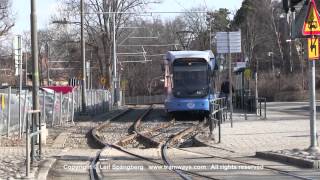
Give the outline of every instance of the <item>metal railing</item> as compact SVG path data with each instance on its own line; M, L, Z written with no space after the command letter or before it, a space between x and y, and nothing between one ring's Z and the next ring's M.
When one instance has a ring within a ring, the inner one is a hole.
M257 115L258 115L262 118L263 117L263 119L267 119L267 102L266 98L258 98L258 104L259 104L257 108L257 112L258 110ZM263 116L262 114L262 109L263 111Z
M256 101L256 97L254 96L250 96L246 95L242 97L238 96L233 98L235 99L234 103L234 108L235 106L238 110L242 110L244 114L246 121L248 118L248 114L255 114L261 118L266 119L267 119L267 99L263 97L259 97Z
M39 157L39 159L41 158L42 150L42 137L41 135L42 131L41 127L42 125L40 116L41 112L40 110L30 110L27 112L26 129L26 176L28 179L30 172L30 164L33 164L35 160L35 157ZM36 139L38 139L38 154L36 155L35 147L36 143ZM31 128L29 125L29 120L30 114L32 119ZM31 129L31 134L30 131L30 127ZM34 137L37 136L36 138ZM30 141L31 138L31 143ZM37 121L38 119L38 123Z
M218 143L221 143L221 125L224 120L225 122L225 120L227 116L228 106L228 102L227 98L223 97L224 98L217 98L210 102L210 106L209 125L209 132L211 136L213 134L213 130L218 126Z

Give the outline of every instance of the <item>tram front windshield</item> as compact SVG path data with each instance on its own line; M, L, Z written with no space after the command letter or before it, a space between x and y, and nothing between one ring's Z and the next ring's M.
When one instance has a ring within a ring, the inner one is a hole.
M203 62L189 62L187 63L182 63L174 65L173 70L173 77L174 81L173 83L174 95L177 97L202 97L207 95L208 93L209 84L208 75L208 68L207 63Z

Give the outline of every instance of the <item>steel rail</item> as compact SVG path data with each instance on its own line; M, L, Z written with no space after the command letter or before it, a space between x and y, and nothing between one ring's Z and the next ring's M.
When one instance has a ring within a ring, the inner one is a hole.
M137 121L136 121L133 127L133 132L137 134L137 140L139 140L139 138L142 142L146 142L152 146L150 147L154 147L156 148L160 146L160 143L156 141L149 137L148 138L148 134L152 134L153 132L158 131L161 129L170 127L174 122L174 119L172 120L168 123L164 125L160 126L156 128L152 128L152 129L141 132L140 133L139 128L141 125L141 120L142 122L143 118L141 118ZM148 111L147 110L146 115L149 114L150 111ZM152 108L152 104L151 107L149 108Z
M153 108L151 104L150 107L139 116L136 121L135 120L133 124L129 129L129 133L131 134L123 138L116 143L114 143L121 146L125 146L131 142L135 139L136 139L138 135L137 130L141 125L141 121L151 112Z
M161 150L162 159L167 166L172 166L172 164L169 159L167 155L167 148L168 150L169 146L173 146L174 144L178 144L178 140L179 140L193 132L196 131L202 127L205 126L206 122L206 119L201 122L200 122L196 125L194 125L177 133L174 135L162 145ZM192 178L187 175L188 174L209 179L217 180L217 178L214 178L190 171L179 169L172 169L172 171L173 171L179 175L182 179L186 180L190 180Z
M91 134L96 143L103 147L102 148L101 150L97 152L97 155L93 159L90 164L89 171L90 179L93 180L100 179L98 174L96 170L96 165L98 162L101 154L106 148L111 147L116 147L116 145L103 142L100 137L99 132L100 131L105 128L110 126L112 121L116 119L117 119L125 114L126 114L133 109L129 109L109 119L104 123L96 127L91 130ZM138 117L138 119L134 122L133 126L135 126L138 128L139 125L141 120L146 116L148 115L148 114L152 109L152 104L142 115Z
M250 163L248 162L243 161L230 158L226 157L219 156L215 155L208 154L197 152L187 150L179 148L175 148L175 149L192 153L202 155L210 156L210 157L219 159L231 161L236 162L243 164L255 166L262 166L261 164ZM263 166L264 170L265 169L272 171L275 171L281 174L285 175L299 179L304 180L312 180L312 178L309 178L294 174L288 171L282 170L279 169L266 166Z
M96 171L95 167L97 163L99 160L100 156L104 149L109 148L113 148L119 151L148 162L159 165L163 166L166 164L161 163L146 157L130 152L124 149L120 146L115 143L113 144L106 142L104 142L103 138L102 140L98 132L99 131L105 127L107 126L103 124L108 124L106 121L106 123L99 125L99 126L92 129L91 134L94 140L102 149L98 152L96 157L92 160L90 167L90 179L93 180L100 179ZM209 179L218 180L218 179L195 173L190 171L185 170L181 170L182 172L194 175L200 177ZM146 115L149 113L145 113ZM182 135L179 133L178 133L178 134ZM117 118L112 118L115 119Z
M132 110L133 109L128 109L124 111L107 120L107 121L92 129L91 131L91 135L96 142L97 142L98 138L100 138L100 136L98 132L100 130L110 126L112 121L126 114ZM105 145L99 152L98 150L96 157L92 160L90 164L89 171L90 179L92 180L99 179L99 177L96 170L96 165L99 160L101 152L106 148L109 146Z

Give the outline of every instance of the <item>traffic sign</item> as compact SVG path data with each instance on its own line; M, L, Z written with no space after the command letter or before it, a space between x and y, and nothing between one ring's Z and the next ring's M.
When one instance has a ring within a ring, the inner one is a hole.
M5 96L3 95L1 95L1 110L4 110L5 108Z
M304 23L302 31L303 36L304 35L320 35L320 24L319 20L320 20L318 11L316 7L315 1L313 0L311 0L310 4L309 2L308 12L305 20Z
M250 69L248 68L246 69L245 69L244 73L244 77L248 80L252 77L252 73Z
M314 60L319 59L320 55L319 57L319 39L317 38L308 38L308 59L310 60Z
M125 79L121 81L121 88L124 89L122 90L127 89L126 87L128 86L128 80Z
M222 54L223 53L241 53L241 32L239 31L235 31L237 32L217 32L216 35L217 48L217 52Z
M103 86L104 84L105 86L106 80L103 76L100 80L100 82Z

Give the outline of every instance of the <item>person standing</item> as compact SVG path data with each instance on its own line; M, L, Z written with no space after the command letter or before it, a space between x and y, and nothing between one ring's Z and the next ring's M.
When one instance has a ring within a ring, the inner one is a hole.
M221 84L220 97L224 97L229 98L230 90L230 86L229 77L227 76L224 82ZM232 92L234 92L234 89L232 85Z

